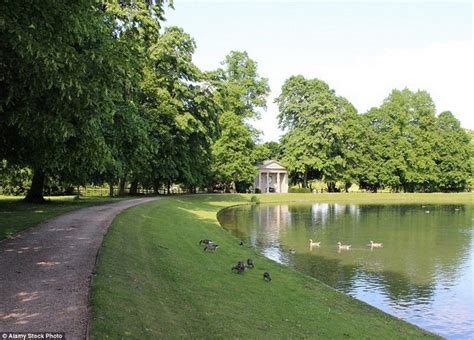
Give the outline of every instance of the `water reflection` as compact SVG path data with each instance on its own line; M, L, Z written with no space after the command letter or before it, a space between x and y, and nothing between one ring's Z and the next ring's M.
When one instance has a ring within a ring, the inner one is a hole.
M266 256L280 263L286 264L317 278L340 291L364 301L401 318L449 338L474 338L474 319L472 309L474 305L474 247L472 205L367 205L314 203L310 204L267 205L231 208L222 211L219 218L222 224L242 239L246 239ZM350 250L338 252L337 242L353 245ZM383 248L372 248L366 245L371 241L383 243ZM310 247L309 239L322 242L320 247ZM288 248L296 248L296 255L288 255Z

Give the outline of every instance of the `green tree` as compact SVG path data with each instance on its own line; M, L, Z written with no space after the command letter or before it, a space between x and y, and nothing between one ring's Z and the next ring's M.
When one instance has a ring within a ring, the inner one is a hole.
M281 128L287 129L287 133L282 138L283 162L288 166L293 182L300 182L307 188L309 179L321 179L326 182L329 191L336 191L336 181L350 182L346 157L352 144L349 138L351 132L349 128L356 117L356 110L345 98L336 96L334 91L323 81L316 79L306 79L302 76L291 76L283 85L281 94L275 101L279 107L279 124Z
M33 170L32 185L26 197L26 201L43 201L42 193L45 177L53 175L73 183L83 184L109 168L117 168L114 158L117 147L110 147L110 136L114 126L115 113L125 107L124 111L133 112L133 96L127 95L134 90L135 78L138 74L135 66L140 63L135 51L140 51L140 46L125 43L125 36L130 39L132 31L154 32L151 26L157 27L157 20L162 17L162 1L143 1L133 2L113 1L102 3L91 0L85 0L69 3L46 0L36 4L9 1L0 3L0 42L1 46L0 81L0 133L1 137L0 158L8 160L13 166L28 167Z
M243 191L253 183L253 179L257 171L256 165L258 156L255 152L256 143L259 133L250 126L250 120L260 117L258 110L266 107L266 97L269 93L268 80L259 76L257 69L257 63L250 58L246 52L239 52L233 51L224 59L223 68L209 74L209 78L214 89L216 99L223 112L219 117L219 122L221 129L221 135L212 145L212 169L214 176L214 181L223 184L228 192L237 186L239 191Z
M375 191L381 187L390 187L396 191L402 190L406 192L423 191L433 191L436 185L437 179L436 165L434 159L436 151L434 145L436 134L435 121L435 106L429 94L425 91L412 92L408 89L402 90L393 90L378 109L373 109L363 116L363 131L360 136L362 152L367 158L362 160L359 181L360 187Z
M439 179L439 189L443 191L461 191L467 189L469 179L472 174L472 170L470 160L470 154L472 151L470 148L470 139L466 132L462 129L458 120L448 110L440 114L437 118L437 135L435 147L436 151L435 157L436 167Z
M271 142L266 142L262 144L256 144L254 154L255 152L255 158L258 162L262 162L262 161L271 159L274 160L280 160L282 156L281 150L281 146L278 142L270 141Z
M101 168L108 156L107 146L101 132L101 122L112 119L114 110L113 103L123 79L115 73L123 64L121 52L114 49L115 43L111 33L113 26L106 19L103 11L98 10L96 1L84 0L72 3L62 3L55 1L45 1L34 4L18 2L2 2L0 6L0 32L1 40L0 86L2 90L0 96L0 134L2 138L0 157L6 159L13 165L32 168L34 173L31 187L26 198L27 201L43 201L42 192L45 176L54 173L64 173L66 177L83 179L94 169Z
M190 191L195 191L196 186L204 186L208 181L210 176L211 142L217 131L217 114L220 109L204 75L192 62L192 56L195 50L195 41L181 29L176 27L170 27L165 30L163 34L149 50L150 64L145 70L145 79L141 86L143 94L141 100L147 120L151 129L150 133L152 153L147 168L148 180L152 182L155 188L164 183L169 187L172 182L179 182L188 187Z
M215 175L215 181L224 185L227 192L233 189L233 185L240 183L248 184L252 183L256 173L256 162L254 153L255 143L252 135L248 127L242 123L240 118L232 112L227 111L222 114L220 118L222 133L213 146L212 157L213 155L212 170Z

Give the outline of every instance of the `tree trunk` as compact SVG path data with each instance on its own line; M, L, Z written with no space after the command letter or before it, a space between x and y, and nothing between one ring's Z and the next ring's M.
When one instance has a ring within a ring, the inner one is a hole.
M333 182L327 182L327 186L328 192L335 192L335 183Z
M138 195L138 180L133 180L131 183L130 187L130 191L129 194L132 195L136 195L134 196Z
M119 180L119 195L121 196L125 195L125 189L126 181L126 177L124 177Z
M110 182L109 185L109 196L112 197L113 197L114 193L114 187L112 182Z
M35 169L34 172L31 186L25 198L24 199L25 202L32 203L44 203L46 202L43 196L43 189L45 180L45 176L44 172L40 169Z
M153 183L153 190L155 195L159 195L159 181L157 180L156 179Z
M171 189L171 183L169 180L167 183L167 194L170 195Z
M352 184L350 183L345 183L345 187L344 188L346 193L350 192L349 191L349 187L350 188Z

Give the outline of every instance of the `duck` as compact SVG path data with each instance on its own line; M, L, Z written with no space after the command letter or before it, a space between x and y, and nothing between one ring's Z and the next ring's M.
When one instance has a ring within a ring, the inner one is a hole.
M270 282L271 280L271 276L269 272L264 272L263 274L263 278L265 281Z
M370 245L368 246L371 246L373 248L379 248L383 247L383 243L375 243L372 241L370 241Z
M296 250L292 248L291 248L288 250L289 254L293 255L296 254Z
M336 243L338 244L338 246L339 250L343 249L344 250L349 250L351 246L352 245L347 245L341 244L341 242Z
M320 247L320 243L322 242L313 242L313 240L311 239L309 239L310 243L310 247Z

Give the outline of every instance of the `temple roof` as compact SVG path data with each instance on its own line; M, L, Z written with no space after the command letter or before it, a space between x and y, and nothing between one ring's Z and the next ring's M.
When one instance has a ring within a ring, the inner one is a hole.
M266 160L259 164L258 163L258 167L260 170L267 169L276 170L280 170L287 171L286 166L285 168L282 164L275 160Z

